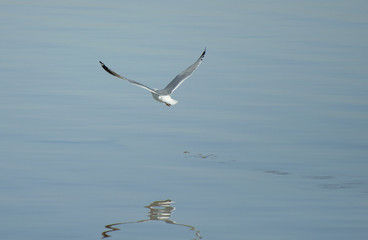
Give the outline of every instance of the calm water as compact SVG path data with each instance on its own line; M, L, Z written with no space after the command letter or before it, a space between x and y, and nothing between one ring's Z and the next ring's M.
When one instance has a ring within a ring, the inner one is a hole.
M183 1L74 1L0 1L1 52L0 61L0 125L1 197L0 236L6 240L61 239L292 239L367 239L368 235L368 60L368 1ZM197 59L206 46L208 51L202 65L172 96L180 102L171 108L154 101L148 92L108 75L99 65L99 59L122 75L156 88L162 88L177 74Z

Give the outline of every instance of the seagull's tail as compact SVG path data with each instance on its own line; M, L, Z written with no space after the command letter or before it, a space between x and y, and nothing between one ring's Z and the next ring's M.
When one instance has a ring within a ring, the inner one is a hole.
M170 95L165 95L167 96L162 96L161 99L162 102L172 105L174 105L178 103L178 101L174 99L172 99Z

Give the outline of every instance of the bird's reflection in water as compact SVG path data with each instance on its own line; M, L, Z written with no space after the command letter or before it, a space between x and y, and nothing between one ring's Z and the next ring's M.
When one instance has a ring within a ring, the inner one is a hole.
M185 227L194 232L196 236L197 237L193 240L198 240L202 238L199 233L200 231L198 230L193 226L185 224L177 223L174 221L170 219L172 213L175 208L170 205L174 202L170 200L166 200L162 201L156 201L145 207L149 209L148 219L144 219L136 221L132 221L126 222L109 224L104 227L110 230L102 232L102 239L111 237L110 233L114 231L119 231L122 226L120 225L128 224L139 223L151 221L164 221L165 223L172 224Z

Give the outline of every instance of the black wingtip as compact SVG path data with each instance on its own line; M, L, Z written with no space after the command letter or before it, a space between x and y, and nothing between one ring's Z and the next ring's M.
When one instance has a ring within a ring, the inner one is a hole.
M99 61L99 63L100 63L102 68L109 73L113 75L114 75L110 69L108 69L102 61Z
M204 57L206 52L206 48L205 48L201 56L200 57L202 60Z

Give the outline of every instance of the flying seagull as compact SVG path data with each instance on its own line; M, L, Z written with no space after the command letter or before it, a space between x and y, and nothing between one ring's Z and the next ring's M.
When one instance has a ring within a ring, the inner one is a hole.
M121 79L126 80L135 85L150 91L154 99L160 102L164 103L168 106L174 105L178 103L178 101L171 98L171 96L170 96L176 88L188 78L201 63L205 55L206 51L206 49L205 49L197 61L190 66L181 73L176 76L165 88L160 90L154 89L153 89L133 80L128 79L116 73L107 67L103 62L99 61L103 69L112 75Z

